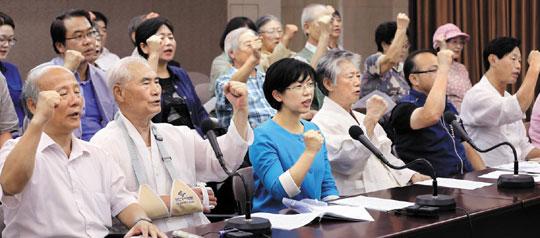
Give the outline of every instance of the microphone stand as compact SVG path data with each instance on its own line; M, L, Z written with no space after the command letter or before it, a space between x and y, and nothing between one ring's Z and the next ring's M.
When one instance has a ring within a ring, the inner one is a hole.
M246 209L245 213L245 217L236 217L225 220L225 228L235 228L242 231L249 232L256 236L263 234L271 234L271 224L269 220L264 218L256 217L251 217L251 211L252 197L248 189L247 183L245 181L244 177L236 171L233 173L228 170L224 164L222 154L218 159L222 168L226 174L230 177L238 176L241 180L244 188L245 196L245 205Z
M513 174L506 174L500 175L497 181L497 186L500 188L508 188L512 189L527 188L531 188L535 186L534 180L533 176L526 174L518 174L519 168L519 164L516 150L513 145L508 142L502 142L484 150L481 149L472 143L470 142L468 143L476 150L482 153L485 153L490 151L503 145L506 145L510 147L513 153L514 157L514 165Z
M416 159L402 166L396 166L390 163L381 154L375 153L373 154L384 163L384 164L393 169L399 170L407 168L414 164L424 164L428 166L431 172L430 176L432 179L432 194L428 194L418 195L416 198L415 204L421 206L427 206L436 207L442 210L447 211L451 211L455 210L456 204L454 197L448 195L442 194L438 194L438 186L436 174L435 170L431 163L427 160L423 158Z

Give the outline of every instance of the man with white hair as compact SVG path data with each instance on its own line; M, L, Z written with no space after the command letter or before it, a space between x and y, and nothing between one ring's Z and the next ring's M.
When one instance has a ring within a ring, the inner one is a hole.
M262 87L265 78L265 74L256 68L260 60L261 41L253 30L246 28L240 28L230 32L226 37L225 42L225 51L231 59L233 64L229 72L219 77L216 81L215 94L217 99L216 106L216 111L220 126L225 127L229 126L232 116L232 105L226 100L224 86L229 82L235 81L247 84L249 95L248 99L249 109L248 119L252 128L256 127L260 124L271 118L276 112L265 99L264 93Z
M352 106L358 99L360 92L360 56L351 52L342 50L332 50L322 57L317 67L317 80L322 91L325 95L324 104L312 120L326 137L326 145L328 153L328 158L332 166L332 170L340 195L351 195L406 185L410 182L414 182L430 178L426 176L409 169L395 170L385 165L377 158L363 145L349 136L348 132L350 127L354 125L361 127L372 143L383 153L390 163L400 167L405 163L392 155L391 150L392 143L378 122L384 114L387 107L383 98L376 95L367 100L366 115L352 110Z
M303 61L309 64L314 68L316 68L318 62L321 57L327 53L330 42L330 36L332 32L332 15L335 11L333 7L320 4L310 4L303 9L301 17L301 23L304 34L308 37L304 48L299 52L297 54L295 58ZM314 111L312 111L310 116L305 115L304 118L311 119L316 111L317 110L322 106L324 96L321 92L318 87L315 90L315 96L311 107Z
M127 237L138 234L149 235L153 237L166 237L154 225L132 195L125 188L125 179L119 167L100 149L86 142L73 137L72 131L80 126L83 101L80 87L72 72L61 66L41 66L30 72L23 89L31 119L27 129L22 137L7 142L0 151L0 184L3 191L0 195L4 210L6 227L2 234L5 237L105 237L108 233L107 227L111 226L111 217L115 216L127 226L132 227Z
M139 201L145 200L146 195L142 191L143 187L149 187L155 198L153 203L141 203L146 210L156 214L155 224L162 230L167 231L209 223L201 211L186 212L175 208L174 203L180 199L174 191L179 181L187 185L199 197L204 197L206 189L194 188L197 182L222 181L227 177L215 155L209 142L200 137L196 130L192 130L186 126L174 126L168 123L154 123L150 120L161 110L160 98L161 89L157 75L142 57L131 56L122 59L107 71L110 86L120 110L115 119L90 140L110 154L126 174L128 191L139 192ZM223 93L232 106L233 117L227 133L217 139L223 153L224 164L229 171L237 169L241 164L249 146L253 139L253 133L248 123L247 89L244 83L232 81L222 85ZM216 200L211 191L209 197L209 205L216 205ZM161 209L162 213L158 214L157 209Z

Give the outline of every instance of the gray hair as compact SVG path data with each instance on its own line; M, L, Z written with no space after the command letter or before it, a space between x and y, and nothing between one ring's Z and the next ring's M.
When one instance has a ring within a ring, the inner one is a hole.
M331 50L320 59L318 63L316 68L317 82L320 89L324 95L328 95L328 90L324 87L323 80L326 79L330 79L335 86L337 78L341 71L340 64L343 62L350 62L358 69L360 69L361 56L352 52L344 50Z
M276 21L280 23L281 25L281 22L276 16L272 15L265 15L260 17L259 17L255 23L256 27L256 28L260 33L260 28L268 23L272 21Z
M305 35L306 33L304 28L304 24L314 21L317 14L318 13L322 11L326 10L326 6L325 6L321 4L310 4L303 8L303 10L301 16L301 27L303 30Z
M38 80L44 76L48 72L53 69L58 69L63 70L72 74L74 73L62 66L49 64L43 64L37 66L29 71L22 90L23 108L28 116L28 118L32 118L32 114L28 108L26 107L26 103L28 99L32 99L33 103L37 103L38 101L40 89L39 90Z
M143 58L139 56L129 56L124 58L123 58L114 64L111 68L107 70L106 76L109 89L111 90L115 84L122 84L130 80L134 77L132 70L133 65L142 65L151 69L147 61Z
M226 39L225 37L224 49L226 54L229 55L229 53L233 52L238 49L239 45L239 38L245 33L250 33L254 35L252 36L257 36L256 32L250 29L245 27L241 27L241 28L236 29L227 34Z

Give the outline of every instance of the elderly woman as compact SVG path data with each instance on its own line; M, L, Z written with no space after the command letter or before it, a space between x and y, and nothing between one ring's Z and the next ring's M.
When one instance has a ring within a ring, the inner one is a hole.
M19 122L19 127L21 127L24 119L24 112L23 107L21 101L22 86L22 82L20 74L18 69L16 65L10 63L5 61L11 49L16 43L15 32L15 25L13 19L5 13L0 12L0 69L1 73L5 76L7 83L9 91L10 96L16 111Z
M246 28L239 28L230 32L225 39L225 50L232 62L232 66L227 73L223 75L216 80L216 87L215 91L216 99L216 112L219 122L222 127L227 127L230 123L232 116L232 107L225 97L223 86L230 81L239 81L247 84L249 95L248 99L249 105L249 114L248 119L253 129L267 120L275 114L275 110L264 99L264 95L262 85L265 80L265 75L261 70L257 69L260 61L260 55L261 41L253 30Z
M152 120L155 122L164 122L176 125L184 125L196 130L202 135L201 122L209 117L208 114L202 105L189 76L184 69L174 66L168 65L168 62L174 59L176 48L176 42L173 34L174 29L170 21L162 17L157 17L144 21L136 30L136 43L139 54L148 60L151 66L157 73L162 90L161 101L161 112L156 115Z
M253 204L254 211L261 211L275 213L284 208L281 200L285 197L299 200L305 198L323 200L337 198L338 193L331 172L323 137L315 124L301 119L301 115L309 111L314 94L314 83L315 72L308 64L295 59L288 58L278 61L269 67L263 88L266 99L274 109L278 110L275 116L255 129L255 137L253 145L249 148L249 156L253 166L254 179L256 188Z
M139 57L131 56L121 60L107 71L110 85L120 110L115 120L102 129L92 138L91 142L99 146L111 156L119 164L125 175L127 189L132 192L136 192L144 186L149 187L157 200L154 204L142 202L149 200L140 199L144 194L140 193L139 200L145 209L155 215L159 211L165 211L156 216L155 223L161 230L168 231L208 223L206 217L199 211L184 212L185 210L175 208L175 201L183 201L181 197L169 197L179 193L173 192L178 179L189 186L194 186L197 182L220 181L228 177L222 169L209 143L198 135L195 130L191 130L185 126L176 126L166 123L152 123L151 119L162 109L159 102L161 91L158 77L145 60ZM217 138L223 152L224 163L228 170L234 170L239 167L253 137L252 131L247 122L247 90L244 84L237 82L233 82L223 85L227 98L233 106L234 119L226 134ZM192 188L199 198L203 198L202 194L204 190ZM209 193L209 205L215 205L216 201L213 195ZM186 196L190 196L189 191Z
M427 179L428 177L408 169L396 170L387 167L359 142L351 138L348 133L349 128L354 125L360 126L366 133L368 138L381 150L391 163L400 166L404 163L391 154L391 147L392 143L378 123L379 119L384 115L387 106L381 96L372 96L367 102L366 115L353 111L351 107L358 99L360 92L360 56L347 51L339 50L333 50L322 58L317 67L317 79L319 87L325 95L323 106L312 120L321 130L327 139L326 147L328 151L328 156L340 195L350 195L407 185L407 183Z
M232 31L244 27L256 31L257 29L255 25L252 20L246 17L233 17L227 24L221 37L220 42L220 47L223 52L212 61L210 76L209 90L212 97L215 93L216 80L222 75L228 73L232 66L232 62L228 55L224 50L225 40L226 36Z
M283 58L292 57L295 53L288 49L289 43L292 38L298 29L296 25L286 25L284 31L281 23L278 18L272 15L265 15L258 19L255 24L262 41L261 58L260 66L261 65L264 71L273 63Z
M461 58L462 52L465 44L470 38L468 34L462 32L455 24L448 23L438 27L433 36L433 48L437 50L448 49L452 51L454 60L450 68L448 80L447 93L448 98L458 111L460 111L462 101L465 94L472 86L469 76L469 74L465 66L459 62ZM441 45L441 41L445 42Z

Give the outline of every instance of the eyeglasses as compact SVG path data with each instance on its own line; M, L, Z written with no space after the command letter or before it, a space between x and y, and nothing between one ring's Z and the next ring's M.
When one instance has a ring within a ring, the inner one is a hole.
M5 45L3 44L8 43L9 46L12 47L16 44L17 40L14 38L0 38L0 45Z
M97 31L93 30L90 31L86 33L79 33L75 35L72 37L66 38L66 40L74 40L79 41L79 42L84 40L85 38L94 39L99 35Z
M292 87L288 87L285 89L292 90L290 91L297 93L305 91L303 90L307 90L309 91L314 89L315 85L315 83L314 82L310 82L305 84L300 84Z
M281 35L283 32L282 28L273 28L275 29L271 29L267 31L260 31L260 33L268 34L270 35L276 33L276 32Z
M438 69L428 69L430 70L418 71L412 71L411 74L418 74L429 73L433 73L438 71Z

